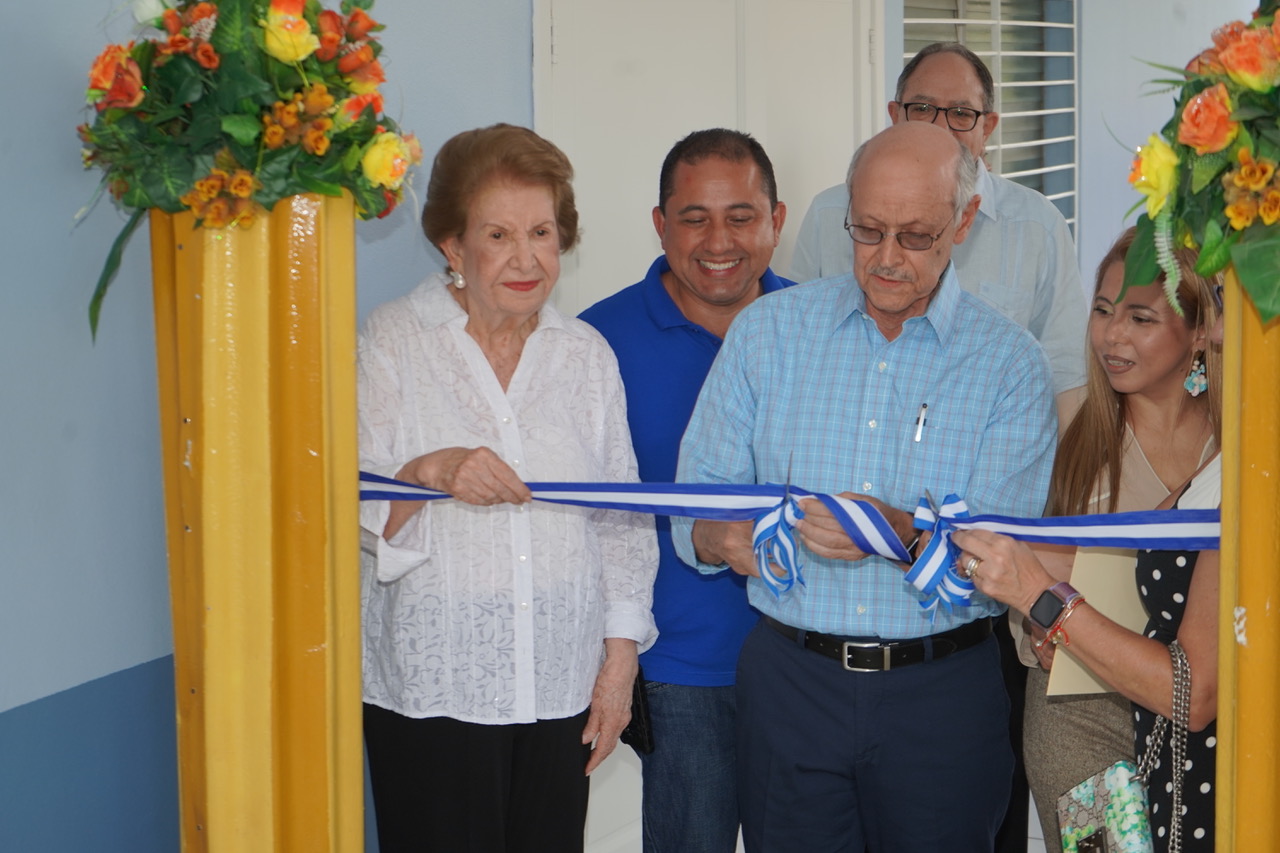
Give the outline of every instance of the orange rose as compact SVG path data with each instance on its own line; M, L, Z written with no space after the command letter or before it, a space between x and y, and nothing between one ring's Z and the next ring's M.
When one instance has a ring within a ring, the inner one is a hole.
M1273 225L1280 217L1280 190L1272 189L1267 192L1258 208L1258 213L1264 224L1268 226Z
M379 27L378 23L367 14L363 9L357 8L350 15L346 23L346 33L349 40L358 41L365 39L372 30Z
M132 108L141 103L145 94L140 68L135 60L130 57L123 63L117 66L115 76L110 86L96 105L99 111L110 108Z
M1233 107L1225 84L1219 83L1200 92L1189 101L1183 111L1177 138L1180 143L1193 147L1198 155L1221 151L1236 138L1239 128L1239 123L1229 120Z
M340 14L331 10L324 10L319 15L317 21L318 34L320 45L315 54L318 60L325 62L331 61L336 57L344 35L344 25Z
M1232 182L1239 188L1256 192L1261 192L1270 181L1276 170L1276 164L1265 157L1255 162L1247 148L1241 147L1238 153L1240 167L1232 173Z
M223 228L230 222L232 213L230 200L224 197L219 197L210 201L205 207L202 214L197 214L203 221L203 225L212 228Z
M1216 49L1211 48L1203 51L1195 57L1187 64L1186 69L1189 73L1200 75L1219 74L1225 74L1225 69L1223 68Z
M1247 29L1219 50L1219 58L1229 77L1238 84L1257 92L1267 92L1280 81L1280 59L1275 42L1270 31L1266 29Z
M345 53L339 58L337 67L339 72L344 75L348 75L374 61L375 57L371 46L365 43Z
M326 84L316 83L306 90L303 100L303 110L306 115L320 115L325 113L334 106L334 97L328 93Z
M179 13L175 10L170 8L166 8L163 13L163 22L166 32L171 36L176 35L180 33L183 25Z
M322 157L328 150L330 145L330 140L324 130L313 127L304 134L301 143L303 150L318 157Z
M196 44L193 56L200 66L207 70L215 70L219 67L221 59L219 55L210 43L202 41Z
M375 115L383 111L383 98L377 91L353 96L343 101L339 109L339 118L346 124L351 124L357 121L366 109L371 107Z
M284 128L280 125L264 117L264 124L263 143L266 148L270 150L275 150L280 148L285 144L286 136Z
M161 55L186 54L191 52L193 44L191 39L187 36L182 34L175 34L170 37L167 43L159 44L158 50Z
M349 78L349 84L352 91L358 94L366 94L374 92L381 83L385 82L385 74L379 60L374 61L354 71Z
M1258 213L1258 205L1256 199L1252 196L1247 195L1240 198L1234 203L1227 206L1225 212L1229 219L1231 227L1236 230L1243 230L1252 224Z
M208 2L199 2L186 12L185 18L186 22L190 25L211 17L216 17L217 13L217 8L215 4Z
M116 106L135 106L141 99L141 76L139 68L131 55L133 41L127 45L108 45L95 60L89 72L89 86L86 99L88 103L97 103L99 111L107 107L101 102L108 93L119 85L118 80L123 76L137 81L137 100L126 104L110 104ZM124 94L123 90L117 89L117 96Z
M239 199L249 198L255 190L257 182L252 173L244 169L238 169L232 175L228 183L228 192Z

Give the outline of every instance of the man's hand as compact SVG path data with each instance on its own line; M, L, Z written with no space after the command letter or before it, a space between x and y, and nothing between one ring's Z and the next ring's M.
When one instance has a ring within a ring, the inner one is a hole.
M633 689L638 670L637 644L632 640L617 638L605 638L606 657L594 685L589 716L583 735L583 744L595 743L585 770L586 775L590 775L616 747L619 736L630 721Z
M857 547L832 513L820 500L806 497L800 505L806 515L797 524L795 529L803 544L817 555L827 558L849 561L858 561L870 555ZM894 508L873 497L843 491L838 497L870 503L883 514L905 543L915 538L912 532L912 516L905 512Z
M721 522L698 519L692 527L692 541L698 558L701 562L713 565L726 563L738 574L749 576L759 576L753 547L754 521Z

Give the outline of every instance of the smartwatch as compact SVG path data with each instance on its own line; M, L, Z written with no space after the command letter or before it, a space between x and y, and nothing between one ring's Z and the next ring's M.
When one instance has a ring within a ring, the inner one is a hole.
M1028 615L1030 621L1045 631L1049 631L1057 621L1062 612L1069 603L1082 595L1067 582L1059 582L1050 587L1040 595L1032 606Z

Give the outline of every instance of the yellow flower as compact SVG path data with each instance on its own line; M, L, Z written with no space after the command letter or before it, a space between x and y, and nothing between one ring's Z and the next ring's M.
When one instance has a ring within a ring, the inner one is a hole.
M397 134L388 132L377 135L368 147L361 161L364 176L373 184L395 190L401 186L411 162L411 156L407 146Z
M263 26L265 30L264 48L268 54L282 62L294 64L311 55L321 44L302 15L305 0L272 0Z
M249 198L255 190L257 182L252 172L244 169L238 169L231 176L228 186L228 191L232 196L243 199Z
M1256 199L1252 196L1243 196L1235 202L1226 207L1225 212L1229 219L1231 227L1237 231L1245 229L1251 225L1259 212Z
M1178 159L1176 154L1170 145L1158 135L1152 133L1147 144L1139 149L1129 177L1129 182L1140 192L1147 196L1146 207L1149 216L1154 219L1163 207L1168 197L1176 187Z
M1278 220L1280 220L1280 190L1272 189L1266 193L1261 204L1258 209L1258 213L1264 224L1268 226L1272 225Z
M1251 154L1247 148L1241 147L1238 153L1238 158L1241 165L1239 169L1231 173L1233 182L1237 187L1255 192L1261 192L1271 180L1276 171L1276 164L1272 161L1264 158L1254 161Z

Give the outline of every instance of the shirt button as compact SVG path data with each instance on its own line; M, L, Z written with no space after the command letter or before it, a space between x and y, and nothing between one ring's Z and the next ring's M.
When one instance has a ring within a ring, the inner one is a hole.
M527 560L527 556L522 554L518 556L518 560L521 562L526 562Z
M870 493L872 489L872 483L869 481L863 483L863 487L864 493Z
M878 365L879 371L883 372L887 367L887 362L882 361Z
M877 425L877 421L873 419L874 420L870 420L868 424L869 428L874 429Z
M521 610L527 610L529 606L527 602L521 602L519 606Z
M512 421L510 417L504 417L501 422L504 424L508 424Z
M517 512L523 513L525 511L525 507L524 504L519 504L521 505L517 505Z
M521 462L517 459L516 459L511 462L513 468L518 467L519 467L520 463Z
M860 615L865 614L867 609L864 605L860 605L856 608L856 612Z

